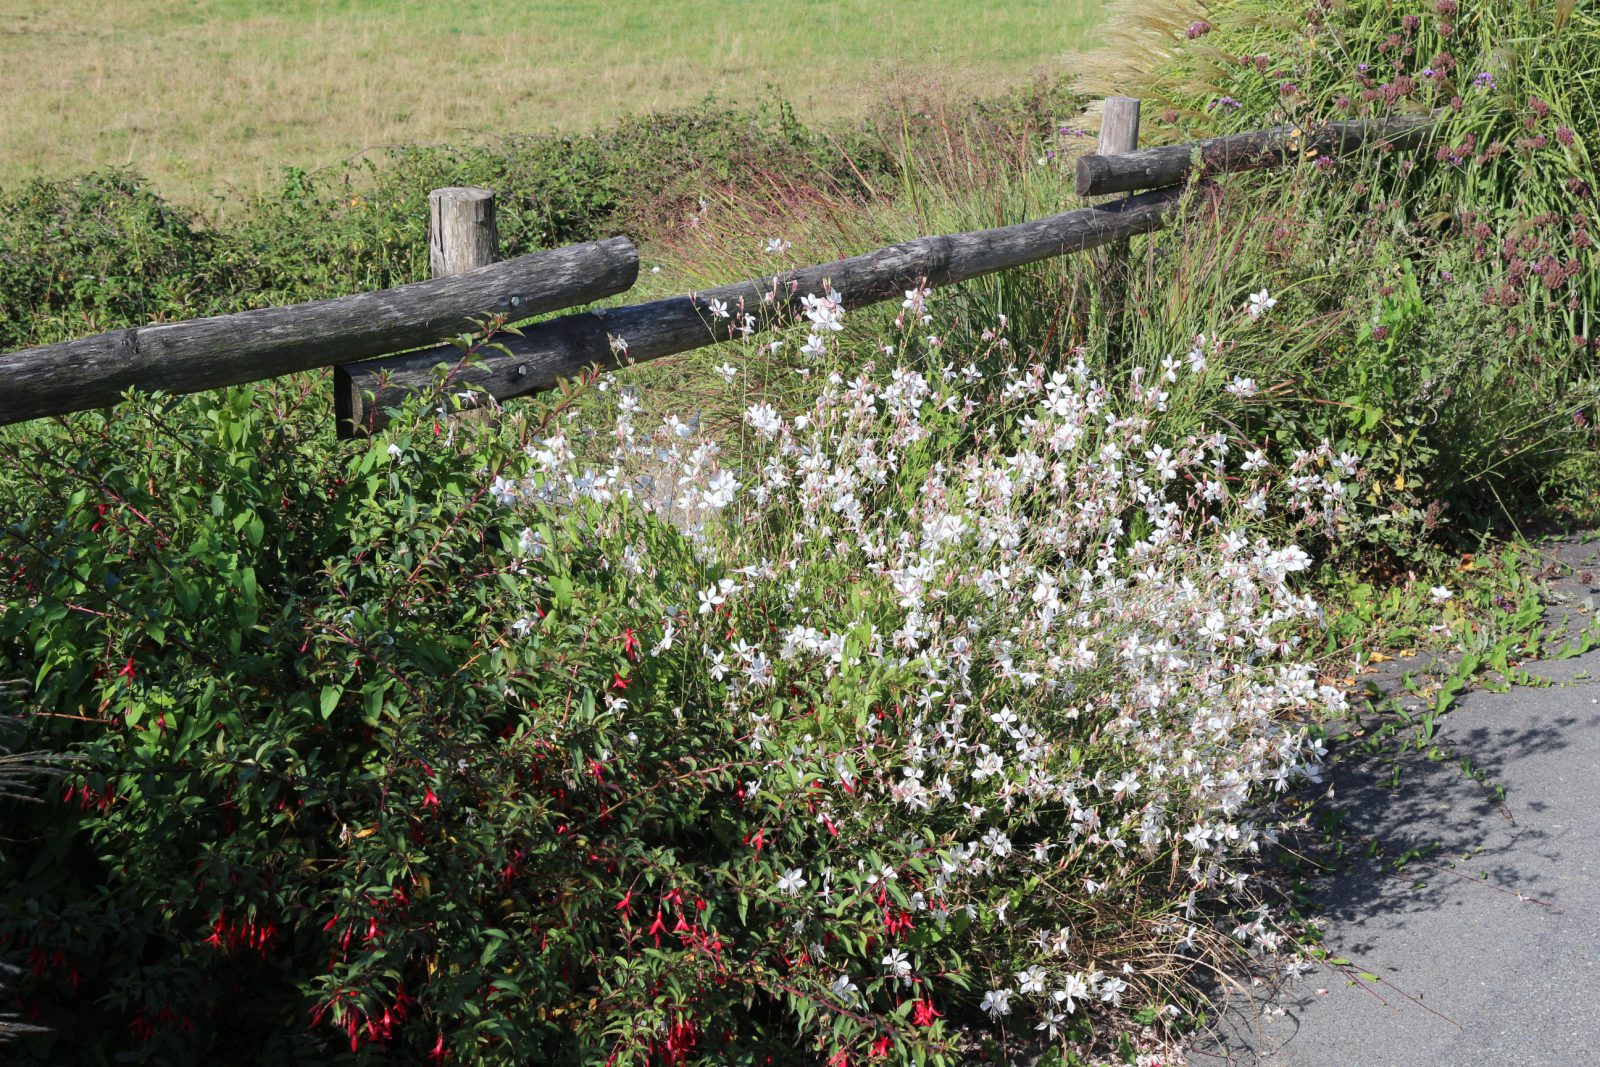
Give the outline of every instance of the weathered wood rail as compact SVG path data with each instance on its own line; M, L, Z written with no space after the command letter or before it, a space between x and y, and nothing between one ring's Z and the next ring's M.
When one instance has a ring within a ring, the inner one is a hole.
M260 380L426 344L471 328L473 316L503 313L521 319L625 292L637 280L638 252L627 238L618 237L519 257L462 274L318 302L119 330L58 344L0 355L0 424L114 404L127 388L189 393Z
M916 240L844 260L649 303L571 315L524 329L521 336L498 337L510 354L485 349L474 358L481 368L461 367L451 381L481 388L498 401L543 390L591 365L612 366L650 360L731 339L746 327L745 314L755 318L747 327L756 332L798 317L803 297L834 289L847 309L899 298L912 287L936 288L1154 231L1177 206L1179 190L1161 190L1109 205L1083 209L1007 227ZM432 382L439 363L457 364L462 354L453 345L336 367L335 397L341 436L378 429L388 421L383 410Z
M1109 104L1102 152L1077 161L1077 193L1091 197L1152 189L1139 195L1007 227L919 239L844 260L653 302L563 316L499 338L508 352L486 348L466 367L457 348L437 343L490 315L517 321L621 294L636 283L640 259L631 241L616 237L497 262L495 206L488 189L437 189L430 198L430 262L435 278L397 288L298 305L123 330L0 355L0 425L114 404L128 389L191 393L332 365L339 434L350 436L376 431L403 397L432 385L439 363L452 367L452 381L481 388L498 401L537 392L587 367L646 361L768 329L797 316L802 298L832 287L851 308L895 298L914 286L937 288L1048 258L1119 243L1160 228L1180 203L1181 187L1197 170L1203 176L1280 164L1311 155L1335 155L1373 146L1418 147L1431 133L1432 119L1425 117L1335 123L1304 130L1285 127L1137 151L1138 101L1116 97Z
M1432 117L1398 117L1384 120L1340 122L1311 127L1285 126L1187 143L1105 155L1099 154L1080 157L1076 163L1075 190L1081 196L1100 195L1161 187L1185 182L1198 166L1201 176L1280 165L1307 154L1334 156L1367 146L1414 147L1426 139L1434 124Z

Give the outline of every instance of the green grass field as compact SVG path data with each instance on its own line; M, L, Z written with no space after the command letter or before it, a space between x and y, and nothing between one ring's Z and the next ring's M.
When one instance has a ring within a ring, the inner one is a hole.
M623 114L692 103L710 93L746 102L773 85L809 120L858 115L891 90L967 94L996 92L1039 73L1061 73L1071 52L1093 43L1102 0L919 0L800 0L782 5L716 0L116 0L88 6L49 0L12 0L0 14L0 189L34 176L59 176L109 164L130 164L151 178L165 194L201 206L209 196L257 192L286 164L315 168L385 144L462 141L509 133L586 127Z

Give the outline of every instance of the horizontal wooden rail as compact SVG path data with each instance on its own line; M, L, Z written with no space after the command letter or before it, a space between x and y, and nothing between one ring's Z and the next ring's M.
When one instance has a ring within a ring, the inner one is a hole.
M1308 130L1287 126L1111 155L1089 155L1078 158L1075 176L1076 192L1083 197L1163 187L1183 183L1198 164L1202 175L1251 169L1278 164L1305 154L1334 155L1368 145L1412 147L1423 142L1434 128L1433 117L1399 117L1384 120L1341 122L1315 126Z
M115 331L77 340L0 355L0 425L112 404L128 389L193 393L430 344L471 327L469 315L504 314L516 320L593 301L628 290L638 277L638 254L630 240L619 237L519 257L453 276L323 301Z
M900 297L913 286L939 287L1157 230L1178 204L1180 190L1162 190L1117 202L996 229L918 239L857 257L651 303L570 315L525 329L522 335L501 338L510 354L485 349L478 357L483 369L462 367L451 380L483 388L498 401L538 391L589 366L641 362L728 340L739 332L745 314L754 315L753 328L763 330L798 316L805 295L821 295L828 286L839 293L845 307L853 308ZM462 354L452 345L336 367L335 399L341 437L378 429L387 423L385 409L433 383L438 364L459 364Z

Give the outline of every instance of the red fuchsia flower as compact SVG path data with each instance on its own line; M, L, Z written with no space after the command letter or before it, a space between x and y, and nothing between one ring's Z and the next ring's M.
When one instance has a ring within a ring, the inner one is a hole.
M915 1025L923 1027L932 1026L935 1019L942 1017L942 1013L936 1010L931 1000L924 999L916 1002L912 1014L912 1020Z
M623 651L637 662L640 644L632 627L626 627L622 635Z
M425 794L423 800L424 806L438 809L440 806L440 801L438 796L429 786L425 786Z

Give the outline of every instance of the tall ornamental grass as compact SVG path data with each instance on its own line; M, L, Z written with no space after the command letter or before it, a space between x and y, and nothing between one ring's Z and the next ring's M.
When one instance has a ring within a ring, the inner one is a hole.
M1596 130L1600 130L1600 13L1576 0L1319 1L1290 10L1265 0L1219 0L1162 7L1130 4L1116 20L1121 48L1080 84L1089 91L1132 91L1147 96L1156 130L1185 135L1224 133L1284 122L1309 128L1323 121L1434 114L1439 130L1427 149L1389 170L1373 195L1402 199L1418 228L1455 230L1474 239L1483 269L1472 279L1483 302L1501 307L1527 303L1560 325L1552 341L1578 340L1591 366L1600 328L1600 254L1595 243ZM1307 165L1330 166L1334 161L1308 157Z

